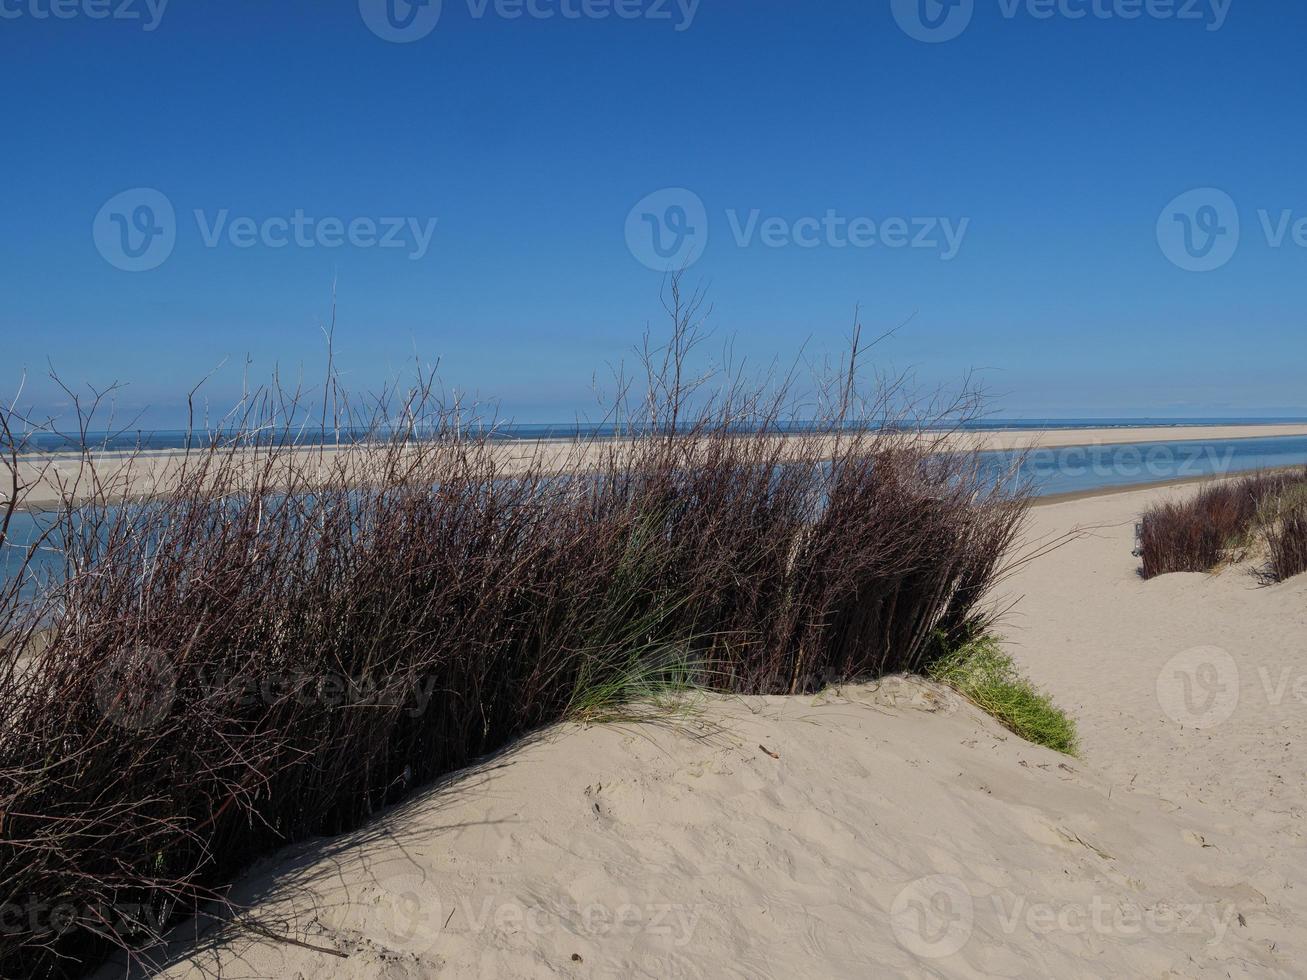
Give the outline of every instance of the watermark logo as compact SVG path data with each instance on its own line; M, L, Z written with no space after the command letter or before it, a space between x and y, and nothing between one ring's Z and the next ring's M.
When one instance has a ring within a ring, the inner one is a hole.
M891 0L893 16L902 30L911 38L927 43L939 43L953 40L963 33L971 22L974 12L974 0Z
M415 953L425 952L435 945L442 927L441 905L435 884L422 874L414 872L389 876L381 884L381 893L376 907L379 917L377 924L387 944L399 950Z
M905 217L891 216L879 219L864 215L849 217L829 208L822 217L806 216L793 220L777 215L764 217L758 208L743 214L733 209L727 209L726 215L736 247L747 248L757 242L768 248L796 247L800 248L867 249L879 246L888 249L923 249L937 252L941 261L952 261L960 250L970 225L970 219L965 217L956 221L947 217Z
M704 203L696 194L684 188L666 188L647 195L629 211L625 225L625 237L628 248L637 261L655 271L665 272L688 268L702 255L708 239L708 220Z
M795 218L765 213L759 208L742 211L731 208L723 216L735 247L862 249L908 249L933 251L941 261L950 261L958 255L970 227L970 218L846 215L829 208L821 215L806 215ZM701 256L709 238L709 216L702 200L686 188L667 188L646 196L627 213L624 236L631 254L644 266L662 272L688 267Z
M152 32L158 28L169 0L0 0L0 20L71 20L75 19L128 21L140 23L144 32Z
M910 953L923 958L934 959L950 956L962 949L972 934L975 910L972 896L964 883L956 876L939 874L920 878L910 883L899 892L892 903L890 912L892 929L899 944Z
M276 215L267 217L233 216L228 208L210 212L197 208L193 214L203 245L210 249L226 244L239 249L248 249L260 246L277 249L289 247L312 248L406 249L411 260L421 260L429 250L438 222L436 217L421 219L412 216L366 217L342 218L333 216L315 217L298 208L288 216Z
M1035 20L1052 20L1056 18L1073 21L1086 19L1131 21L1143 19L1162 21L1180 21L1203 24L1207 31L1212 32L1222 29L1226 20L1233 0L997 0L1003 19L1012 20L1022 14Z
M93 690L95 701L102 714L114 724L131 731L144 731L154 727L166 717L172 706L177 686L176 673L168 657L154 648L143 646L122 649L111 655L93 678Z
M1133 21L1142 19L1199 23L1209 32L1218 31L1224 26L1233 0L997 0L998 13L1003 20L1012 21L1022 17L1040 21L1062 20L1075 22L1087 19ZM927 43L938 43L953 40L962 34L972 22L975 0L890 0L893 16L904 33L913 39Z
M1233 199L1226 192L1213 188L1199 188L1182 194L1170 202L1159 216L1156 227L1157 242L1166 258L1179 268L1193 272L1209 272L1223 267L1234 257L1239 245L1241 229L1239 211Z
M1145 477L1151 480L1179 479L1227 473L1234 468L1235 448L1192 443L1176 445L1097 445L1034 449L1023 457L1020 470L1044 484L1048 492L1057 492L1061 488L1047 482L1051 480L1075 480L1092 475L1095 479L1112 483L1133 482Z
M1280 249L1288 239L1297 247L1307 249L1307 217L1300 217L1291 210L1281 210L1274 217L1269 210L1259 208L1258 215L1259 223L1268 246L1274 249Z
M51 901L29 897L25 900L11 900L0 905L0 936L24 938L29 941L61 937L73 930L86 930L102 937L108 931L122 937L152 938L161 936L166 929L172 905L168 902L81 902L69 897L61 901Z
M250 674L199 671L196 680L205 698L245 711L261 705L270 706L290 701L304 707L315 706L333 710L354 708L399 711L414 719L423 715L432 701L437 678L409 672L351 675L332 673L262 672Z
M1292 209L1257 209L1257 224L1243 221L1237 202L1228 193L1212 188L1201 188L1181 194L1163 210L1156 227L1157 239L1164 255L1179 268L1195 272L1210 272L1225 266L1241 246L1261 239L1267 249L1278 250L1291 246L1307 251L1307 217ZM1255 227L1261 236L1245 233Z
M1029 901L1021 895L1010 898L996 892L990 898L993 913L1003 934L1013 936L1022 931L1031 936L1042 937L1058 934L1081 936L1089 934L1126 940L1146 936L1185 935L1205 938L1212 945L1221 943L1240 914L1234 904L1218 905L1165 900L1142 904L1130 899L1123 901L1096 893L1088 903L1075 902L1055 904Z
M95 245L102 257L114 267L127 272L149 271L161 265L171 254L176 243L177 224L174 209L169 199L158 190L143 187L123 191L109 199L101 208L95 217L92 228Z
M612 906L598 901L582 904L566 899L548 903L523 901L513 895L441 892L439 880L417 871L388 876L380 885L381 893L372 907L379 919L376 924L390 945L409 952L423 953L454 937L476 935L489 932L543 936L553 934L602 938L644 936L662 945L683 949L690 945L703 913L702 907L678 904L626 902Z
M298 208L287 214L265 216L233 215L228 207L214 210L195 209L192 213L201 244L206 248L230 247L243 250L261 246L269 249L298 248L341 248L405 250L410 261L424 258L431 247L438 221L436 217L397 216L315 217ZM134 273L157 268L171 256L179 233L179 223L170 200L157 189L139 188L117 194L101 208L93 223L93 236L98 251L113 267Z
M442 0L359 0L359 11L364 22L373 33L383 40L394 43L409 43L421 40L430 34L436 27L442 13Z
M1170 659L1163 667L1157 679L1156 688L1159 703L1166 715L1180 725L1198 729L1213 728L1229 719L1239 703L1240 685L1238 666L1228 652L1216 646L1200 646L1183 651Z
M891 925L897 941L908 952L923 959L938 959L957 954L969 941L978 919L1007 936L1045 937L1057 934L1076 936L1094 935L1128 941L1150 935L1185 935L1205 938L1210 945L1223 942L1232 924L1243 919L1234 904L1212 904L1177 901L1173 896L1142 902L1134 895L1125 898L1095 893L1088 902L1049 902L1033 900L1028 895L994 892L984 901L975 899L963 881L954 876L940 874L916 879L901 890L891 906Z
M674 31L682 32L691 28L701 0L466 0L469 19L480 20L490 17L512 21L526 18L534 20L637 20L674 22ZM408 43L423 39L432 32L440 19L442 0L359 0L360 13L364 22L373 33L384 40L397 43Z

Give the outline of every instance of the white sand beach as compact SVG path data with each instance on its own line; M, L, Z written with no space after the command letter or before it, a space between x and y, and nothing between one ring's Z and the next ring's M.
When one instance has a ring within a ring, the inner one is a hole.
M266 935L183 927L163 963L163 976L363 978L542 976L747 977L1300 977L1307 952L1307 858L1301 837L1307 793L1307 577L1263 588L1245 567L1140 581L1131 552L1133 519L1146 504L1184 488L1163 488L1035 507L1027 547L1081 528L1078 538L1031 563L1004 584L1003 596L1020 599L1001 626L1006 648L1081 724L1082 758L1069 758L1022 741L946 688L900 677L809 697L708 698L689 716L629 725L557 726L392 810L359 833L294 847L250 872L232 897L251 906ZM100 975L122 976L121 962Z

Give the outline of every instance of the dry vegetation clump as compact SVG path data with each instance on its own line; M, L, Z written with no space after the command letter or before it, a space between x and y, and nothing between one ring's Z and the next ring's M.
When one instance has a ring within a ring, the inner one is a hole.
M507 465L502 441L435 396L429 374L359 418L333 383L323 421L349 434L350 448L337 452L303 444L304 395L271 390L245 399L235 419L187 453L162 493L127 503L108 492L89 453L64 485L64 504L22 554L30 579L39 549L55 549L62 567L34 593L16 576L0 587L0 900L0 972L9 977L77 975L115 946L141 951L176 917L214 900L250 861L292 841L350 829L413 789L549 722L601 714L615 703L672 685L787 695L858 677L923 669L941 646L975 635L988 619L980 604L1026 514L1025 493L996 487L971 454L940 451L947 432L921 433L892 384L860 398L854 370L859 345L816 400L816 439L777 438L792 403L786 383L755 391L686 380L687 355L697 338L694 301L683 303L673 283L673 339L647 355L638 390L622 381L613 416L624 438L581 438L556 457ZM12 407L0 420L11 478L0 543L30 483L17 475L33 427ZM949 404L930 417L956 418L967 402ZM89 430L96 404L80 416Z
M1143 515L1140 527L1141 576L1145 579L1175 571L1209 572L1224 562L1244 558L1250 554L1265 553L1268 559L1266 574L1277 582L1307 569L1307 536L1302 528L1307 521L1307 470L1282 473L1259 473L1206 486L1189 500L1158 503Z
M1307 571L1307 473L1303 480L1263 506L1257 521L1266 552L1266 576L1273 581L1282 581Z

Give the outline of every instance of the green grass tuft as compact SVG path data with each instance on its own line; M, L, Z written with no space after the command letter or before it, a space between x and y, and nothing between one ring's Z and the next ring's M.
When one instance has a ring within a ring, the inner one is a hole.
M662 586L674 557L658 530L666 515L651 511L633 521L626 538L624 551L606 595L593 609L578 658L580 664L571 699L564 716L580 722L597 723L639 720L683 711L686 694L703 688L704 666L695 663L688 651L699 637L680 638L668 626L684 603Z
M1045 694L1040 692L1019 674L1011 658L1003 653L994 637L982 636L941 657L928 670L929 677L955 689L1020 737L1068 755L1077 754L1077 735L1074 721Z
M647 657L637 653L630 655L625 664L612 667L602 681L593 681L575 692L565 716L581 723L598 724L654 720L661 718L693 715L697 706L691 696L705 694L706 667L694 664L682 653L672 648Z

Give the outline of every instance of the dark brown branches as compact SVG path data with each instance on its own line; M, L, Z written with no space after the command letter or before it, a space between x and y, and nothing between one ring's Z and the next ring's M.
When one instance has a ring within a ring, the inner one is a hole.
M286 843L353 827L408 792L540 726L571 716L602 717L604 708L674 679L718 690L778 694L923 666L947 639L964 636L987 618L983 601L1024 514L1025 498L997 491L971 453L941 452L899 387L855 393L860 331L845 371L817 382L833 395L803 438L780 438L778 420L792 410L791 377L749 389L735 375L723 391L693 365L704 303L671 280L668 307L673 333L665 346L645 343L645 392L612 412L627 435L547 444L506 443L456 399L441 401L433 371L352 408L333 378L319 394L279 385L249 391L218 431L177 458L140 451L119 459L82 451L48 521L63 570L37 594L0 585L0 904L21 927L0 932L0 969L5 975L54 977L79 972L115 945L143 951L175 917L219 894L250 861ZM0 414L12 516L40 466L15 428L12 407ZM301 426L320 393L349 435L329 450ZM78 419L84 441L93 439L94 411Z

